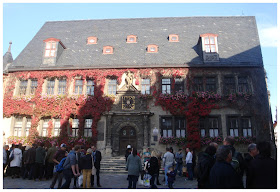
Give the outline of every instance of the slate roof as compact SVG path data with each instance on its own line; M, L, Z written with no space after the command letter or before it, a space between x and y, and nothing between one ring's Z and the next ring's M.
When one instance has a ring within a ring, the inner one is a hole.
M251 16L235 16L233 17L186 17L152 18L118 19L87 20L67 21L56 21L46 22L39 31L19 55L9 68L9 71L34 70L42 70L47 68L42 68L42 60L44 49L44 40L51 37L60 39L66 48L58 60L55 66L51 66L46 69L78 69L99 68L135 68L158 67L180 67L213 66L263 66L259 38L256 24L255 17ZM199 34L212 33L218 35L218 45L220 62L207 64L203 63L202 59L198 54L198 46ZM149 44L155 44L159 46L159 53L147 53L146 49ZM114 46L114 54L110 55L106 55L102 54L103 46ZM91 36L95 36L99 39L97 44L87 45L87 38ZM179 42L169 42L167 37L171 34L179 34ZM129 35L137 35L137 43L126 43L126 37Z

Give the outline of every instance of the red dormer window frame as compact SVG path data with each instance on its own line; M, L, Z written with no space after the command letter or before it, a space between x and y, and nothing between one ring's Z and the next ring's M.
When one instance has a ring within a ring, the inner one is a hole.
M169 42L179 42L179 36L176 34L170 34L168 40L169 38ZM172 40L173 37L176 37L176 40Z
M45 41L45 46L44 57L56 57L55 53L57 49L57 42L59 42L64 49L66 48L62 43L60 40L60 39L53 38L49 38L43 41L44 43ZM48 55L46 54L49 53ZM52 54L53 52L53 56ZM49 45L51 46L48 46Z
M92 37L88 37L87 40L87 44L97 44L97 37L93 36ZM93 39L93 43L92 41Z
M103 54L113 54L113 47L111 46L104 46L103 49Z
M128 34L126 43L137 43L137 36L133 35L129 35ZM133 41L130 40L133 39Z
M150 44L149 46L148 44L147 51L149 53L157 53L158 51L158 46L154 44ZM153 48L154 50L155 51L152 50Z
M202 37L204 41L202 41L204 47L204 51L208 53L216 53L218 52L217 48L217 44L216 43L218 35L216 34L206 33L208 34L204 34L200 35L201 39ZM208 51L207 49L208 46Z

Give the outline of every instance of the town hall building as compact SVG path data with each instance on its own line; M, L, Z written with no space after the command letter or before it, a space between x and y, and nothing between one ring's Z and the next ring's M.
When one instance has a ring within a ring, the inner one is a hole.
M240 145L240 149L245 152L249 142L265 141L273 141L273 129L264 68L255 17L245 16L236 17L184 17L85 20L69 21L47 21L17 57L13 59L10 46L3 58L4 65L3 82L3 131L4 139L7 143L15 139L57 138L58 142L66 142L74 144L79 139L84 139L88 142L96 143L98 148L104 155L111 156L123 155L128 144L141 151L147 147L164 152L167 146L172 146L174 149L188 147L200 148L212 141L219 142L228 135L234 136Z

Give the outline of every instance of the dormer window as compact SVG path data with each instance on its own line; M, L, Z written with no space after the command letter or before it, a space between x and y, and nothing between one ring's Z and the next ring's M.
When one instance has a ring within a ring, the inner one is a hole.
M175 34L170 34L168 40L169 38L169 42L179 42L179 36Z
M147 52L150 53L154 53L158 52L158 46L156 45L148 45Z
M127 35L127 43L137 43L137 36L133 35L129 35L128 37Z
M88 37L87 42L87 44L97 44L97 37Z
M202 44L203 48L202 46L203 51L205 51L207 53L216 53L218 52L217 41L217 36L219 35L213 34L203 34L201 35L200 35L202 42Z
M111 46L104 46L103 49L103 54L113 54L113 47Z
M45 53L45 57L55 57L56 49L56 42L52 41L48 42L46 42Z

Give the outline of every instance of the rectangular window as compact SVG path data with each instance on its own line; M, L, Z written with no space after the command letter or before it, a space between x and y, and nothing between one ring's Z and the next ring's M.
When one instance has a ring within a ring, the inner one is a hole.
M42 135L43 137L47 137L48 133L48 124L51 119L45 119L43 120Z
M204 38L205 53L206 52L216 52L215 38L210 36L211 37L207 36Z
M55 57L56 46L56 42L46 42L45 55L45 57Z
M61 127L60 123L60 119L55 119L54 126L54 136L59 136L60 134L60 125Z
M252 132L251 119L249 118L242 118L241 121L242 128L243 132L243 136L246 137L252 137Z
M193 82L193 91L198 92L204 91L203 90L203 78L201 77L194 77Z
M212 137L217 137L219 136L219 132L218 129L219 131L218 127L219 129L218 122L218 118L209 118L209 136Z
M31 127L31 118L26 118L27 122L26 123L25 136L28 136L29 135L29 131Z
M214 77L207 77L206 80L206 91L211 92L217 93L216 92L216 78Z
M141 94L150 94L150 79L142 79L141 82Z
M162 79L162 93L165 94L171 94L171 80L169 79Z
M28 80L22 80L21 82L20 80L19 94L20 96L25 95L26 95L27 88L28 82Z
M236 117L230 117L228 118L229 124L229 132L230 136L234 137L238 137L239 133L238 128L239 128L238 123L238 118Z
M116 95L117 84L117 80L115 79L109 79L108 86L108 94L111 95Z
M93 97L94 93L94 81L93 80L89 80L88 78L87 83L87 95L92 95Z
M92 132L91 128L92 124L92 119L85 119L84 135L86 137L92 137Z
M47 83L47 94L49 95L53 95L54 93L55 84L55 80L49 80Z
M184 79L182 78L175 78L175 93L178 92L184 92Z
M224 87L225 95L235 94L236 90L235 79L234 77L225 77L224 80Z
M83 90L83 80L76 80L75 83L75 94L81 95Z
M165 117L160 120L162 120L161 124L162 128L162 136L165 137L171 137L173 136L172 129L172 118L170 117Z
M176 117L175 120L175 125L176 137L184 137L185 139L186 135L186 123L185 123L186 121L184 117Z
M66 79L61 79L59 80L58 89L58 94L63 95L65 94L66 90Z
M79 123L79 119L73 119L72 124L72 135L73 137L77 137L78 136L78 132L79 128L78 130Z
M241 93L249 93L249 87L247 79L247 77L238 77L238 92Z
M31 88L30 93L31 95L35 95L36 90L38 85L38 81L33 79L31 81Z
M23 119L22 117L16 117L15 120L14 131L14 135L12 136L16 136L20 137L21 135L22 126L23 124L22 125Z
M201 137L205 137L206 135L205 118L204 120L204 118L200 118L199 121L199 128L201 133Z

